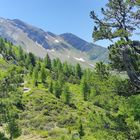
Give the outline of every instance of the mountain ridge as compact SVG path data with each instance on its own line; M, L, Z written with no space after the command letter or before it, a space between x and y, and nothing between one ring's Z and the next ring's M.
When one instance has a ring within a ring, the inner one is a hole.
M44 58L46 55L48 53L52 59L55 58L60 58L62 62L63 61L67 61L73 64L78 63L85 67L91 67L92 64L93 66L95 62L100 61L108 62L108 56L107 49L105 48L92 43L90 43L71 33L66 33L58 35L55 34L49 31L45 31L40 28L33 26L18 19L12 19L14 20L8 19L0 18L0 37L7 39L7 40L12 42L13 44L22 46L27 52L31 52L38 56L42 58Z

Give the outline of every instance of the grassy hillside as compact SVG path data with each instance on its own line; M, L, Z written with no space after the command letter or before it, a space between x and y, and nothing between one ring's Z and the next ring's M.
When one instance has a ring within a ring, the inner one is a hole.
M0 79L3 78L6 72L9 67L9 64L2 58L0 58Z
M26 139L31 140L105 140L125 140L129 139L134 140L140 138L140 121L139 117L140 98L139 94L135 95L133 88L128 79L124 78L124 77L112 74L107 66L102 63L98 63L93 71L88 69L84 70L77 64L76 66L72 66L66 63L63 63L58 59L51 61L47 55L43 60L36 57L32 53L27 54L20 48L16 47L2 39L0 41L0 52L3 56L0 60L0 102L2 106L0 110L0 139L5 140L9 139L24 140Z

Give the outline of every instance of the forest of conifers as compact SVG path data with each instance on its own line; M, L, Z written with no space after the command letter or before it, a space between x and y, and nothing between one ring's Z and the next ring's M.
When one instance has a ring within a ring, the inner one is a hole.
M20 46L16 46L4 39L0 38L0 140L11 140L15 139L20 140L99 140L136 140L140 139L140 44L139 40L132 40L130 36L133 36L135 31L139 31L140 20L139 9L140 1L113 0L109 0L105 8L100 9L103 15L102 19L99 18L94 11L91 11L90 16L95 23L93 34L93 38L95 41L105 39L112 41L112 45L108 46L109 52L109 63L97 62L92 70L83 68L78 64L74 66L66 62L62 63L59 59L50 59L48 54L44 59L36 57L33 53L26 53Z

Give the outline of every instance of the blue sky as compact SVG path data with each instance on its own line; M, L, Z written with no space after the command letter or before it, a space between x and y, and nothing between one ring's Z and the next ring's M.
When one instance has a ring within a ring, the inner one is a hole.
M94 24L93 23L92 19L90 19L89 14L91 10L95 10L98 14L101 7L104 6L107 1L108 0L0 0L1 5L0 12L0 17L2 17L12 19L18 18L30 24L41 28L45 30L46 31L50 31L57 34L68 32L74 33L76 35L90 42L93 42L92 37L92 32ZM99 41L101 42L96 43L103 46L107 46L108 42L104 41Z

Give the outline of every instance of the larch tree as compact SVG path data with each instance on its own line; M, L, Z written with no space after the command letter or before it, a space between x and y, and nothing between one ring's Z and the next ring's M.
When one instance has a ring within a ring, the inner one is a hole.
M59 81L56 81L54 84L53 89L54 95L58 98L60 98L62 91L62 87Z
M48 54L47 54L45 58L44 59L44 63L46 68L51 70L52 64L51 65L51 60Z
M77 77L80 79L81 79L82 75L82 71L81 67L79 63L77 63L76 66L75 72Z
M42 66L40 73L41 82L43 83L47 82L46 81L47 76L46 71L44 66Z
M71 93L68 86L65 85L63 89L64 101L66 104L70 105L71 99Z
M87 80L84 78L81 80L81 90L83 95L84 101L87 101L89 97L90 93L90 87Z

